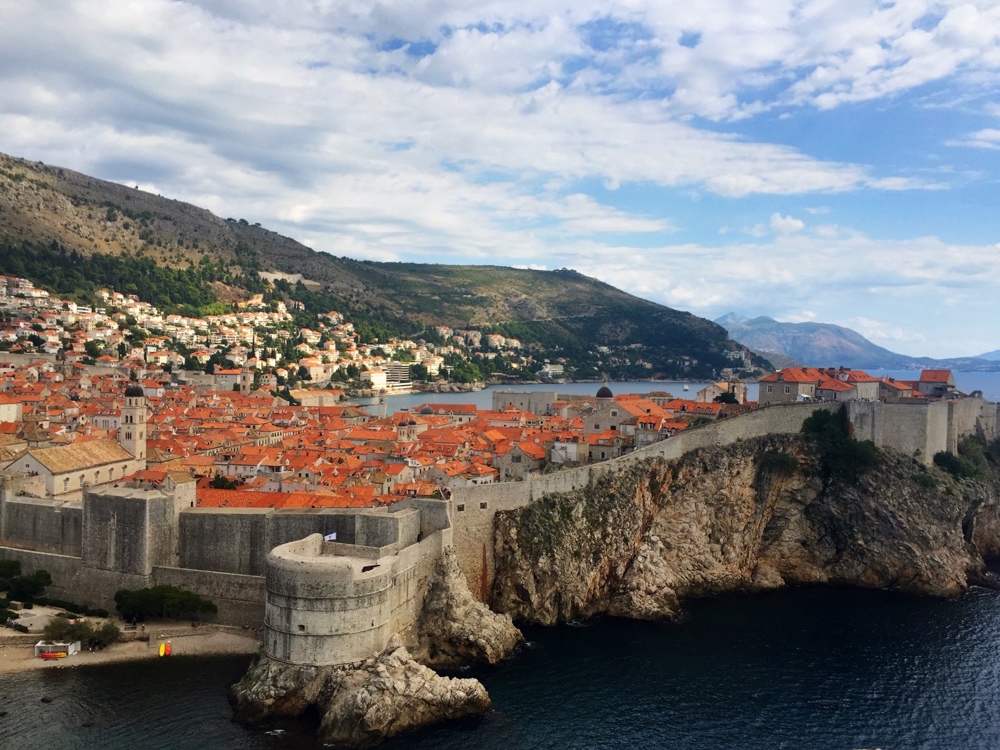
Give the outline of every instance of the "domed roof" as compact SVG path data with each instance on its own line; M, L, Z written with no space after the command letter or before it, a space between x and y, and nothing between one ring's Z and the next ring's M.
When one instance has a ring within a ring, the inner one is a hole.
M598 391L596 395L597 398L605 398L610 399L614 397L613 393L607 385L603 385Z
M428 405L422 408L419 413L422 415L433 415L433 408Z
M129 398L144 397L144 390L138 385L132 382L126 389L124 393L125 397Z

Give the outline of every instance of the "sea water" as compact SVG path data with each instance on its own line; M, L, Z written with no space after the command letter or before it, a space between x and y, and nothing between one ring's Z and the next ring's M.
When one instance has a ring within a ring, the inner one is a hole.
M994 750L1000 746L1000 593L978 589L955 601L855 589L810 587L759 594L735 594L685 602L683 619L674 623L647 623L606 618L550 628L525 628L529 645L510 661L491 670L466 673L482 680L493 699L494 711L483 719L450 724L386 743L388 750L416 749L605 748L636 750L642 748L848 750L853 748ZM321 747L307 722L248 729L232 722L226 689L246 668L249 658L173 658L96 667L49 669L0 677L0 748L74 748L210 750L232 748L288 750Z
M491 409L494 390L535 391L555 391L561 394L594 396L602 383L576 383L554 384L533 383L527 384L492 386L481 391L465 393L415 393L388 397L387 406L389 413L405 409L412 410L426 403L473 404L480 409ZM624 381L608 383L614 394L638 393L642 394L654 391L667 391L677 398L694 399L698 391L709 383L698 381ZM956 372L956 388L964 392L982 391L985 398L991 401L1000 401L1000 372ZM919 371L870 371L875 376L887 376L905 380L919 380ZM751 401L758 400L758 383L747 383L747 398ZM377 408L375 399L356 399L356 403L374 413Z

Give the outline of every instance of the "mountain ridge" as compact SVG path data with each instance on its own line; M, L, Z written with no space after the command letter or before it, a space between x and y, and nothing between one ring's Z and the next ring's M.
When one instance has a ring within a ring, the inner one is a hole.
M186 273L201 292L210 284L215 300L229 303L262 291L299 302L310 315L334 308L382 335L413 335L437 325L494 331L527 342L537 358L567 359L578 378L623 377L710 377L732 364L734 354L745 350L713 322L634 296L572 270L539 271L492 266L460 266L364 261L321 253L245 219L221 218L202 208L58 167L0 154L0 240L11 257L45 247L68 257L66 279L87 278L92 285L101 283L85 265L87 259L121 258L135 265L151 261L159 267ZM766 360L746 354L755 366L767 368ZM261 273L273 279L273 287L263 281Z
M991 361L986 356L943 359L927 357L914 357L897 353L873 343L856 331L836 324L813 322L794 323L782 322L766 316L752 318L736 313L727 313L714 321L726 328L733 338L758 353L766 352L788 357L809 366L841 366L866 369L906 370L923 369L945 369L983 371L1000 370L1000 361ZM1000 360L1000 351L993 353Z

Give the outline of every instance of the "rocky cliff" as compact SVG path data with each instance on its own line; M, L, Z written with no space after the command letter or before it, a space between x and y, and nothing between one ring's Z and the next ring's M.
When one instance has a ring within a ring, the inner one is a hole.
M814 446L802 435L745 440L728 446L696 450L675 461L648 460L574 492L548 497L520 510L498 513L496 525L496 572L492 594L493 607L518 619L547 624L604 613L640 619L672 618L678 613L680 599L727 591L777 588L787 583L841 583L943 596L959 595L984 572L983 554L1000 551L1000 524L995 486L957 480L892 452L880 451L876 465L853 483L823 478Z
M422 663L435 668L455 668L477 664L496 664L511 656L523 640L522 634L514 625L509 615L495 613L472 596L452 548L448 548L438 563L428 588L417 630L418 646L414 653L416 659Z

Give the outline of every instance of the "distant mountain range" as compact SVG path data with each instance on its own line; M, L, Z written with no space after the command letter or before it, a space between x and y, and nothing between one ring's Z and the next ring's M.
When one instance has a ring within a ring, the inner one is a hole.
M911 369L935 368L965 371L1000 371L1000 349L976 357L941 359L909 356L893 352L873 343L857 332L838 325L812 322L800 323L780 322L765 316L749 318L733 312L718 318L715 322L727 329L731 337L772 362L777 367L796 363L812 366L841 366L865 369Z

